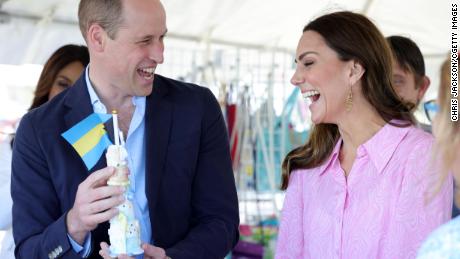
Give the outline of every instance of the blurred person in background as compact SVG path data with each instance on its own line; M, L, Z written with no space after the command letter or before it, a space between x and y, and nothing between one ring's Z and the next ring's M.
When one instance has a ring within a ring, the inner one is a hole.
M54 52L45 64L41 74L34 94L34 98L30 107L29 111L43 104L74 84L74 83L79 77L83 70L89 62L89 54L86 46L70 45L65 45Z
M423 55L415 42L408 38L401 36L391 36L386 38L392 50L393 56L393 87L400 98L405 101L414 114L430 85L430 80L425 73L425 67ZM417 125L425 131L430 133L432 132L432 128L431 124L426 124L418 121ZM428 118L431 104L434 100L424 102L424 110ZM459 215L460 211L457 206L453 203L452 217Z
M425 73L425 65L423 56L417 44L409 38L401 36L391 36L386 38L392 51L393 57L393 87L398 95L410 108L412 112L415 112L420 102L423 98L430 85L430 79ZM431 133L431 125L425 124L419 122L418 126L427 132Z
M89 54L86 46L73 45L69 44L61 47L55 51L45 63L34 92L34 97L29 110L36 108L43 104L67 88L73 85L89 62ZM0 256L1 259L7 259L14 258L14 243L12 235L12 201L10 193L11 167L11 147L13 140L10 146L10 141L3 141L0 145L0 230L6 231L1 245Z
M459 98L451 94L451 60L449 56L441 68L441 79L438 93L437 104L432 106L431 110L436 113L433 119L433 133L436 139L434 153L435 158L440 158L441 163L440 180L439 184L441 184L449 177L452 172L457 187L460 182L460 122L451 120L451 102L456 103L458 108ZM441 258L460 258L460 217L458 216L440 227L431 234L424 243L419 251L417 258L424 259ZM460 200L458 188L456 188L455 200L458 204Z
M383 35L369 19L362 15L350 12L336 12L319 17L305 26L296 51L296 70L291 80L292 84L300 88L304 98L312 102L309 107L314 125L307 144L291 151L283 162L283 189L287 189L283 207L275 258L414 258L422 242L430 232L450 218L452 201L452 182L447 182L429 204L425 204L424 194L432 182L426 169L433 137L417 127L410 109L398 97L392 86L392 63L391 51Z

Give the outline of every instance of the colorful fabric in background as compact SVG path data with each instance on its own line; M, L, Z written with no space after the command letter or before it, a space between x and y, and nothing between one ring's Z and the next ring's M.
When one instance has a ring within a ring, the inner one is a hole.
M70 143L80 156L85 164L88 170L91 170L100 158L108 146L112 144L104 127L104 123L113 117L111 114L107 114L93 113L62 134L61 135Z

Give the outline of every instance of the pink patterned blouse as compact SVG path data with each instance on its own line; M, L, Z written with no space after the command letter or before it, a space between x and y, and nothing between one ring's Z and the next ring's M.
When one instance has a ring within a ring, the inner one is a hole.
M432 136L415 127L399 128L387 124L370 139L358 148L356 158L349 174L346 179L338 157L342 140L339 140L330 157L323 165L313 169L297 170L291 174L283 208L275 258L311 258L315 259L328 258L347 258L352 259L367 258L387 258L391 259L408 258L415 258L417 250L431 231L451 218L453 178L448 179L437 194L430 199L430 192L434 191L438 179L436 173L428 169L431 157Z

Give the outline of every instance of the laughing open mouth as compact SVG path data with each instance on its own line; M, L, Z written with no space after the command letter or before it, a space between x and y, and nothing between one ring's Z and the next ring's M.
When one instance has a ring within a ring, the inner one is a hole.
M154 75L155 69L156 68L153 67L149 68L143 68L137 69L138 74L147 80L151 80L152 79Z
M303 93L302 94L302 95L304 99L308 99L308 98L313 102L317 101L319 99L320 95L320 93L318 91L314 90L309 90L311 91L307 91Z

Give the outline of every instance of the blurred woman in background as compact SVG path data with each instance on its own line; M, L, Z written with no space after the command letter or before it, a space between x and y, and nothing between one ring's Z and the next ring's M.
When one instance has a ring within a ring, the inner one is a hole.
M301 89L303 97L311 102L309 107L314 125L307 144L289 152L283 163L283 188L287 190L282 213L276 253L277 258L414 258L420 245L430 232L450 218L452 202L452 182L445 184L430 204L425 204L424 194L432 182L427 169L429 153L433 140L431 135L414 126L415 121L409 109L397 96L392 86L392 54L387 42L375 25L363 15L350 12L336 12L319 17L305 26L296 51L296 70L290 82Z
M41 74L34 94L34 98L29 109L30 110L43 104L67 88L73 85L89 62L89 54L86 46L70 45L65 45L54 52L45 64Z
M451 103L457 103L457 119L458 117L458 110L459 98L452 95L450 87L451 60L449 56L441 68L441 79L438 91L438 97L437 101L438 105L432 108L433 111L437 112L432 123L433 127L433 131L436 140L435 157L440 158L441 164L441 175L440 183L443 183L449 176L450 171L453 175L457 188L456 198L457 206L460 201L459 193L460 173L460 122L451 120ZM442 226L432 233L424 243L420 250L417 258L429 259L434 258L460 258L460 216L457 217Z
M39 78L34 94L33 100L29 110L31 110L45 103L52 98L74 84L81 74L89 62L89 54L86 46L72 45L64 45L54 52L46 62ZM5 259L14 258L14 242L12 234L12 203L10 191L11 165L11 146L6 142L1 144L0 171L0 230L6 231L1 247L0 258Z

